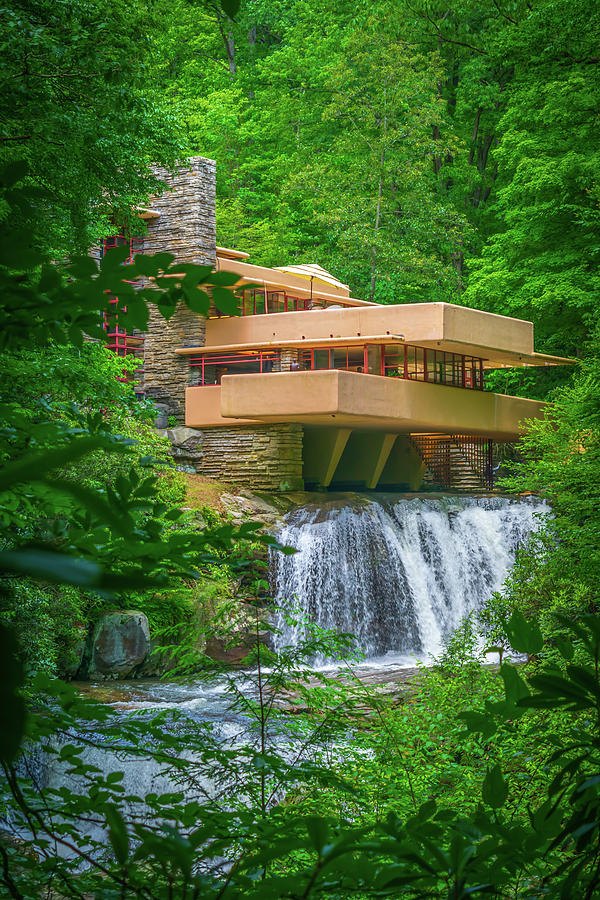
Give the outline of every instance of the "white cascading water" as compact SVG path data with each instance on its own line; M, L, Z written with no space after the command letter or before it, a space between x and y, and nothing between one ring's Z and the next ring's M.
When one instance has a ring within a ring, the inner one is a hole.
M501 589L518 547L540 524L549 511L546 504L533 498L515 500L497 497L401 498L387 494L377 498L333 499L295 509L287 516L277 540L300 551L293 555L272 554L271 568L274 594L282 608L294 609L324 628L353 634L368 659L388 655L425 657L439 652L442 638L451 632L465 615L479 607L492 593ZM300 627L287 624L280 614L274 648L298 644Z

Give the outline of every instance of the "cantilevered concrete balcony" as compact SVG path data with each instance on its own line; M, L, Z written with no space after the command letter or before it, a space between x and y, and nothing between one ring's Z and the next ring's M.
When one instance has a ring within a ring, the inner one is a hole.
M533 326L530 322L445 303L423 303L402 305L365 305L358 308L325 309L238 317L212 318L206 322L206 350L247 349L259 347L263 349L310 346L317 342L361 342L379 344L398 341L430 349L474 356L482 359L485 368L555 365L568 364L573 361L534 352ZM182 348L178 352L185 355L193 353L194 349Z
M513 441L523 433L523 420L540 417L544 404L536 401L482 391L468 390L436 384L336 370L318 370L261 374L225 375L220 386L189 387L186 392L186 425L197 428L265 423L297 423L307 426L323 426L394 433L455 433L484 436L497 441Z

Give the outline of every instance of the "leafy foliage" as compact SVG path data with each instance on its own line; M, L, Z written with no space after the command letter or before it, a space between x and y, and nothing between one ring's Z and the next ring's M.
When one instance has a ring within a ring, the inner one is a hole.
M451 707L434 722L444 691L447 702L469 704L462 682L452 685L433 672L426 675L419 696L396 711L363 687L360 700L382 724L374 733L352 715L352 693L323 676L318 687L302 688L308 715L289 718L279 700L310 674L303 662L316 648L331 654L327 635L307 635L307 643L276 661L258 656L254 695L231 680L232 697L243 731L230 747L211 726L165 712L126 720L58 682L36 679L37 704L29 721L29 736L55 758L72 787L34 785L8 764L4 788L18 805L15 822L34 832L26 844L36 855L18 845L5 845L5 884L25 898L36 896L41 882L58 879L64 896L74 896L98 886L157 898L200 889L208 896L286 897L405 896L593 896L599 882L597 869L600 733L598 729L600 620L590 616L577 623L565 623L570 635L560 663L550 660L523 672L506 663L502 666L503 696L498 696L497 680L482 672L470 695L485 697L484 713L468 710L461 714L468 728L462 731ZM87 750L89 729L101 737L106 752L153 759L168 770L173 790L138 798L125 791L122 771L100 772ZM510 620L512 639L532 656L540 646L540 632L518 615ZM87 863L77 869L53 848L60 845ZM527 744L536 743L538 760L527 759ZM466 772L471 772L471 784L461 783ZM437 774L437 782L422 776Z
M565 599L572 597L576 584L588 596L584 603L596 605L599 584L598 529L598 485L600 426L599 408L600 372L598 360L594 355L583 365L572 386L559 392L542 420L531 423L521 446L524 462L513 467L514 474L505 484L513 490L528 490L538 492L550 500L554 515L546 535L530 555L531 566L523 572L517 588L527 590L526 581L535 578L533 594L537 594L539 606L547 606L551 595L555 597L563 593Z
M35 242L35 202L22 165L11 165L3 170L4 202L20 210L19 250L1 264L3 335L0 441L2 511L0 515L0 563L5 574L0 609L3 621L16 627L26 654L28 670L75 671L68 656L81 639L85 626L102 604L133 591L164 591L164 606L173 605L178 579L198 580L208 566L222 564L223 549L231 547L233 537L253 538L258 527L250 523L239 529L219 522L211 528L199 529L179 507L184 487L169 467L165 441L154 432L152 407L135 399L132 387L117 380L124 367L134 372L135 361L119 360L104 349L103 313L111 293L127 304L128 327L142 327L148 318L147 303L153 301L168 318L182 300L198 311L207 312L209 300L201 286L211 283L214 300L229 309L234 302L221 277L211 275L208 267L185 267L172 279L172 256L141 257L124 271L122 250L106 254L100 268L89 257L74 258L64 268L48 264ZM0 228L3 247L15 236L7 220ZM153 279L136 291L131 283L132 276ZM38 588L22 576L42 583Z
M147 169L149 162L172 164L182 148L176 112L160 91L153 73L160 60L157 27L151 6L140 2L103 4L93 0L9 0L0 13L2 48L0 68L0 164L20 159L28 161L32 187L38 192L36 241L54 253L85 251L103 231L115 209L128 211L158 184ZM6 219L6 206L0 214Z
M334 9L320 0L299 0L290 4L244 0L233 23L209 5L178 0L160 5L164 51L171 61L161 69L162 85L180 108L189 130L189 148L217 159L219 242L249 251L257 264L280 265L293 261L318 262L346 282L355 296L394 303L453 299L497 313L534 320L540 350L579 357L586 355L597 303L598 223L596 113L598 102L598 7L592 0L523 2L411 2L338 3ZM542 397L570 375L563 369L498 374L501 391Z
M484 307L522 317L533 316L547 347L581 355L584 342L594 328L598 278L598 202L596 182L598 150L594 137L593 110L598 104L596 41L600 26L597 4L560 2L536 4L534 8L517 5L515 23L509 21L495 35L489 51L497 66L510 60L510 73L498 128L501 137L494 155L500 173L495 191L496 225L475 267L467 297Z

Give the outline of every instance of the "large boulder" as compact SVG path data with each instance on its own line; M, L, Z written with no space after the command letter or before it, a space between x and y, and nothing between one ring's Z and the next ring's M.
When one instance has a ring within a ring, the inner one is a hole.
M89 678L126 678L146 660L150 651L150 635L148 619L144 613L134 610L107 612L99 620L93 632L89 670Z
M184 426L167 429L166 434L171 444L170 454L174 459L177 470L194 474L200 470L203 457L202 447L204 436L202 431Z

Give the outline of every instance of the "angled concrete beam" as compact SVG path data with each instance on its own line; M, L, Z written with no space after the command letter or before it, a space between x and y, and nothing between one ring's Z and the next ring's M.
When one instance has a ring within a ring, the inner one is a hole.
M345 447L351 434L351 429L335 429L337 431L330 454L329 459L324 477L321 483L324 488L330 485Z
M416 447L407 435L398 435L384 468L378 481L384 485L392 486L405 485L410 491L417 491L421 486L426 469L423 459Z
M352 431L348 428L341 428L330 427L326 428L305 428L304 433L304 476L305 482L327 488L331 483L342 455Z
M366 489L372 489L376 488L382 473L398 435L386 433L382 435L377 435L379 445L378 449L374 454L370 461L372 466L370 475L366 478Z

